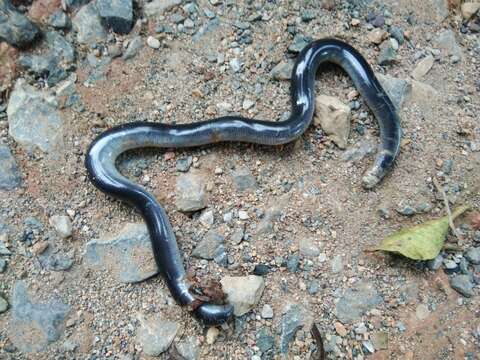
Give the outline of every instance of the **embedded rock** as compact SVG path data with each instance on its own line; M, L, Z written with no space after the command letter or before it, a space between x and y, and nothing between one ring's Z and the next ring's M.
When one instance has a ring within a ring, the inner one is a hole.
M158 269L155 261L148 231L146 225L129 223L115 236L97 240L93 240L87 243L84 258L86 265L95 269L104 269L110 272L113 277L118 281L124 283L135 283L146 279L158 273Z

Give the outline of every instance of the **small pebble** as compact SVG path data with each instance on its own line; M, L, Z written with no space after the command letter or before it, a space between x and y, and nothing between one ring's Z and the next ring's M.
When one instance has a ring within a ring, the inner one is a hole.
M160 47L160 41L156 38L152 36L149 36L147 39L147 45L151 48L155 49L159 49Z
M273 310L271 306L267 304L265 304L262 309L261 313L261 317L265 319L269 319L273 318L274 312L273 314Z

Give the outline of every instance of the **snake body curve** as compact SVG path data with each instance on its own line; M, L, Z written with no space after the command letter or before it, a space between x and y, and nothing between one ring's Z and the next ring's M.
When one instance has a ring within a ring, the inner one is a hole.
M119 173L115 163L118 156L128 150L146 147L179 148L192 147L221 142L244 142L268 145L285 144L299 137L310 126L314 113L314 86L316 71L322 63L333 63L341 67L350 77L378 121L380 130L380 146L372 167L367 171L362 180L364 188L372 188L380 181L392 166L399 149L401 133L399 118L395 108L388 96L379 83L367 62L353 47L339 40L333 39L323 39L312 42L301 51L293 68L291 82L291 92L292 106L291 115L287 120L275 122L250 119L238 116L227 116L200 122L177 125L143 122L134 122L114 127L100 134L91 144L86 155L85 163L90 181L99 189L109 195L133 205L141 214L147 225L156 262L175 300L181 305L189 305L196 316L207 324L219 324L225 322L232 314L233 308L230 304L218 305L199 301L190 290L174 233L164 210L154 197L143 188L129 180Z

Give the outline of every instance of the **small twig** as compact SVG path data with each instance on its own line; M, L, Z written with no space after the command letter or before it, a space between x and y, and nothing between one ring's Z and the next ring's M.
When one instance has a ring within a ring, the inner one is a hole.
M452 214L449 205L449 201L447 196L444 190L441 186L435 176L432 179L435 186L438 192L442 195L445 206L446 211L448 216L449 224L453 234L457 237L458 240L462 240L461 236L456 229L454 225L453 220Z
M311 329L311 334L315 341L317 346L317 350L313 358L313 359L318 360L325 360L326 356L324 348L323 339L319 330L316 324L314 322Z

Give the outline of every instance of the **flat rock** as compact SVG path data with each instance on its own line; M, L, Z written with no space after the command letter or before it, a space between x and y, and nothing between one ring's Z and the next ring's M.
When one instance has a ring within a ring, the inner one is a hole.
M466 297L471 297L474 295L473 284L470 275L457 275L450 278L450 286L459 293Z
M441 22L447 18L449 14L448 1L446 0L430 0L433 19L439 22Z
M9 126L9 134L14 138L16 142L26 147L37 147L44 152L49 153L57 150L63 146L63 121L57 110L57 103L54 97L49 93L44 91L40 91L27 84L24 79L18 79L9 100L7 111Z
M113 277L118 281L124 283L135 283L146 279L158 273L158 269L155 261L148 231L146 225L142 223L135 224L130 223L125 225L121 231L114 236L103 239L93 240L87 243L84 258L85 264L90 267L104 269L110 272Z
M200 175L188 174L183 174L178 177L176 185L176 206L179 211L184 212L191 212L203 209L207 206L206 186L204 178Z
M332 260L331 265L331 269L334 274L342 272L343 268L343 261L341 255L336 255Z
M344 324L353 322L361 318L361 317L365 312L378 305L383 301L381 297L378 293L373 284L364 282L357 284L353 287L346 290L338 302L335 309L337 318Z
M314 124L321 127L331 140L337 144L337 146L343 149L346 147L348 138L350 131L350 107L339 100L338 98L325 95L320 95L316 97L316 107L315 111Z
M299 241L299 251L302 256L307 257L315 257L319 255L320 251L320 250L316 244L315 245L315 240L311 238L301 238Z
M164 319L158 315L155 315L150 317L139 316L140 326L137 331L136 337L136 341L142 348L144 353L149 356L158 356L166 351L170 346L173 341L180 326L178 323Z
M11 3L10 0L0 0L0 41L4 41L13 46L21 48L29 46L40 33L39 28L24 15L18 11Z
M249 189L253 189L257 187L257 183L254 177L249 169L245 167L241 167L232 172L232 178L237 190L241 192Z
M444 30L436 36L433 40L434 46L441 50L444 55L451 55L456 56L461 59L463 56L463 52L456 40L454 32L451 30Z
M192 256L199 258L210 260L214 259L218 254L219 248L224 242L225 238L214 230L209 231L197 245L193 251Z
M265 288L265 285L263 277L254 275L249 275L242 277L234 277L226 276L221 281L222 288L228 298L228 302L234 306L234 316L242 316L254 308L259 301Z
M256 344L262 353L270 354L268 353L273 350L275 345L275 339L272 335L270 330L266 327L262 327L258 332L256 336ZM267 359L272 358L274 357L265 357Z
M85 5L79 10L75 16L72 21L74 30L77 32L77 41L82 44L92 45L105 40L107 36L107 32L105 30L102 24L95 2L95 1Z
M36 303L30 298L25 285L21 280L15 283L11 300L12 304L12 318L9 331L9 335L14 345L23 352L29 353L42 351L46 349L47 345L59 339L63 333L65 318L71 308L59 300L53 300L47 303Z
M48 21L51 26L57 29L67 29L71 26L71 22L70 19L66 13L61 10L57 10L49 17L49 21Z
M177 351L182 357L185 360L197 360L199 357L200 350L197 338L193 336L188 336L178 342L174 344Z
M287 305L283 312L281 323L280 348L280 352L283 354L287 354L290 343L295 339L296 332L303 326L305 321L303 311L299 305L293 304L295 305Z
M4 299L1 295L0 298L0 314L1 314L7 311L9 306L9 305L6 299Z
M21 177L19 169L17 163L10 150L8 146L0 142L0 190L11 190L15 188L21 184Z
M343 152L341 156L342 160L346 161L350 161L354 163L359 161L366 157L375 153L377 146L373 139L367 138L360 141L352 147Z
M392 46L392 42L390 41L384 41L380 46L380 52L377 59L378 64L382 66L389 65L390 65L396 62L396 49Z
M431 108L435 101L439 96L438 91L430 85L416 80L409 81L411 87L411 91L408 97L408 102L413 102L422 107L427 108Z
M410 83L403 79L393 77L379 73L376 73L375 75L386 92L394 105L398 110L400 110L405 100L412 90L412 86Z
M144 5L144 12L147 17L156 17L160 15L161 15L175 6L179 5L181 4L181 0L154 0L150 2L149 2Z
M273 68L270 73L273 78L273 79L281 81L290 80L292 74L294 63L291 61L285 62L287 61L282 61L279 63L274 67Z
M133 24L133 7L132 0L97 0L97 7L99 14L103 21L106 26L111 29L115 32L120 34L124 34L129 33L131 29Z
M428 55L419 62L416 66L411 75L413 79L417 80L421 80L430 70L432 67L434 63L434 59L432 55Z

